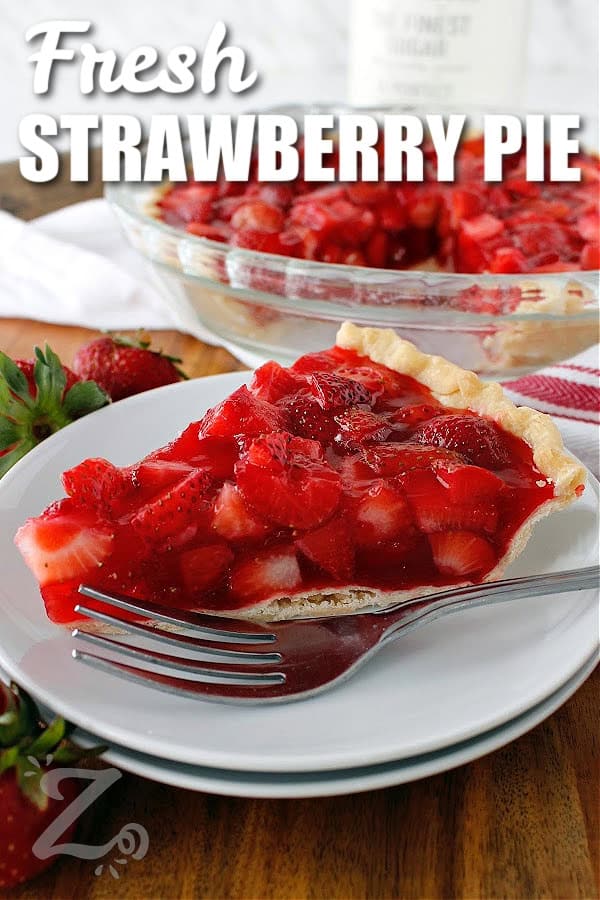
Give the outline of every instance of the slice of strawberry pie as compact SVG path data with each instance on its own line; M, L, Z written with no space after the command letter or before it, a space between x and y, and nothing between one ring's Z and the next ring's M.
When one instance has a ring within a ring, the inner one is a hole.
M572 502L583 490L585 471L565 450L551 418L527 408L515 408L497 383L487 383L441 358L428 356L391 332L344 324L334 348L302 357L289 369L270 361L256 371L248 387L241 387L170 443L129 468L118 468L103 459L88 459L62 476L67 496L22 526L14 540L39 583L49 617L57 623L73 624L80 582L169 605L267 619L333 614L388 604L455 585L497 578L522 550L537 519Z

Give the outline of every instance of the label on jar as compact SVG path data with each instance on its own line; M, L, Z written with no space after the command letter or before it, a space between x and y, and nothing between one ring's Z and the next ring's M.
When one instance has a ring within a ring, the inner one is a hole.
M351 8L349 69L349 99L353 105L436 105L502 107L517 107L523 97L529 11L529 0L353 0Z

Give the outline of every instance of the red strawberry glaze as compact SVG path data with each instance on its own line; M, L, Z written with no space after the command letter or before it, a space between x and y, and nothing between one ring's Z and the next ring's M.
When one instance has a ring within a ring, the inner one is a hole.
M457 152L455 183L436 183L433 159L427 160L423 184L384 182L349 184L308 184L300 179L290 184L262 184L253 179L246 183L206 185L192 181L171 186L157 203L160 219L195 234L247 249L332 263L398 269L417 267L433 256L444 270L465 273L517 273L579 270L598 268L599 159L583 152L573 163L582 167L581 183L527 182L525 153L515 154L506 160L504 182L487 184L483 179L483 144L480 139L465 140ZM485 312L490 304L496 307L488 289L479 310L477 293L459 300L462 309ZM514 301L504 296L498 301L505 313L519 300L518 291Z
M521 523L554 493L554 488L535 468L530 447L491 421L472 412L442 407L423 384L338 347L303 357L288 370L271 361L258 370L247 388L240 388L169 444L132 467L120 469L100 460L86 461L63 476L68 497L22 527L15 540L41 584L49 616L58 623L73 622L79 582L180 607L229 610L251 606L270 598L357 585L386 591L479 580L497 564Z

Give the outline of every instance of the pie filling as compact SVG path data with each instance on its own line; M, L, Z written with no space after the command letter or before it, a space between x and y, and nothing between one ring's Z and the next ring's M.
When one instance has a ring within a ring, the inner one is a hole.
M466 273L503 273L552 272L600 268L598 194L600 172L598 159L582 152L571 162L582 170L582 179L579 183L527 182L524 151L506 158L503 183L486 183L483 178L483 142L479 138L464 141L457 153L455 179L452 184L436 182L433 153L426 158L424 183L363 182L314 184L299 180L290 183L232 182L202 183L193 181L168 187L157 202L157 214L163 221L199 236L252 250L331 263L406 270L434 260L442 270Z
M359 587L386 592L481 581L502 559L520 525L554 494L554 485L535 468L530 447L488 419L471 412L443 407L422 384L346 349L336 348L300 358L290 369L270 361L257 370L249 386L242 386L172 442L131 467L117 468L104 459L89 459L62 475L67 496L21 527L15 541L40 584L50 619L71 624L80 582L182 608L235 611L272 599Z

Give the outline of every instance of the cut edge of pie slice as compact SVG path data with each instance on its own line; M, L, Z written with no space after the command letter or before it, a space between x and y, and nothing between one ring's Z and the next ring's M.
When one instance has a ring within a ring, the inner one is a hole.
M587 470L563 448L562 436L548 415L512 403L498 383L488 382L440 357L427 355L393 331L343 324L334 348L302 357L288 370L271 361L258 369L248 387L242 386L168 444L132 466L119 468L106 460L88 459L62 476L67 496L22 526L14 540L39 583L49 617L59 624L72 624L79 583L172 606L264 621L336 615L384 607L460 585L497 579L523 550L537 520L575 500L583 491Z
M399 337L393 330L358 326L346 321L337 332L336 345L346 350L351 350L403 375L408 375L429 389L431 393L443 406L471 411L492 419L506 431L530 445L536 469L554 483L554 496L540 505L519 527L496 566L482 578L482 582L498 580L507 568L523 551L537 522L551 513L567 506L581 495L586 482L586 470L564 447L562 436L550 416L525 406L518 407L507 397L500 383L482 381L475 373L465 370L442 357L423 353L412 343ZM309 592L289 598L274 598L240 613L248 617L265 621L350 613L370 608L380 608L445 590L443 586L424 585L404 590L385 591L350 585L343 589ZM473 583L468 579L453 586Z

